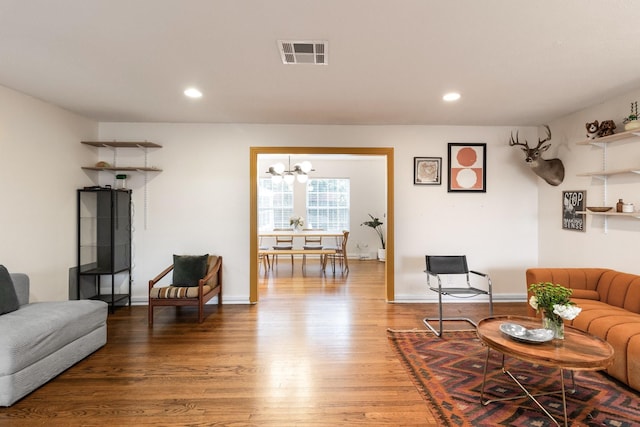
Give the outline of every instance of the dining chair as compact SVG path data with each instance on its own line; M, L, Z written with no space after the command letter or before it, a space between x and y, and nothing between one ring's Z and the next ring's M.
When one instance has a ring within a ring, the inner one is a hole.
M271 268L271 264L269 255L267 254L260 254L259 252L258 259L258 267L260 268L261 265L264 266L265 273ZM261 250L266 250L270 249L270 247L263 244L262 239L262 237L259 237L258 249Z
M322 236L310 236L304 235L304 241L303 250L314 250L323 249L322 240ZM323 229L312 229L308 228L302 230L303 232L324 231ZM302 266L304 270L306 267L306 259L307 255L303 254L303 262ZM322 265L324 260L324 256L319 254L320 264Z
M289 250L293 249L293 235L284 235L282 236L275 236L275 243L276 243L273 247L274 250ZM282 231L291 232L291 229L285 228L275 228L274 231ZM278 255L273 255L273 262L277 267L278 259ZM292 270L294 265L294 257L291 253L291 258Z
M336 259L339 263L341 268L342 273L348 273L349 269L347 251L347 245L348 239L350 232L346 230L343 230L342 236L336 236L336 247L328 247L325 249L333 249L336 251L335 254L326 255L331 259L332 263L332 269L334 275L335 273L335 269Z

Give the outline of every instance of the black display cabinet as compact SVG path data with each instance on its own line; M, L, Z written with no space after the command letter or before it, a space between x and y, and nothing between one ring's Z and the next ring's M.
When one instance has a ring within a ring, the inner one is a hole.
M77 194L78 241L77 284L78 300L87 294L81 291L81 285L91 282L93 294L86 297L103 300L108 303L112 313L116 306L131 305L131 231L132 227L131 208L131 189L92 188L78 189ZM110 279L110 292L106 292L102 287L104 278ZM116 287L116 278L120 281Z

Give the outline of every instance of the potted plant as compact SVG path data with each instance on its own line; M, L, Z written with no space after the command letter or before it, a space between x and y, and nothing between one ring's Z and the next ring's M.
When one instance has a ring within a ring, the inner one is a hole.
M640 123L638 120L638 102L636 101L631 103L630 114L626 117L625 117L623 121L625 130L632 130L640 128Z
M383 262L386 258L386 250L384 236L384 231L382 227L383 223L379 219L370 214L368 214L371 219L362 223L361 226L367 226L373 229L377 233L381 243L382 248L378 250L378 259Z

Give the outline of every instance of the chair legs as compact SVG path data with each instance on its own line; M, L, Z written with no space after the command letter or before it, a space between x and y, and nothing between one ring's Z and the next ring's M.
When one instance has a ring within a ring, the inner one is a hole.
M443 333L443 323L446 321L455 321L466 322L472 325L474 329L478 326L474 321L469 318L461 317L443 317L442 293L438 293L438 317L427 317L422 320L426 327L434 333L437 337L441 337ZM493 302L492 295L490 292L489 296L490 316L493 316ZM430 322L438 321L438 329L435 328Z

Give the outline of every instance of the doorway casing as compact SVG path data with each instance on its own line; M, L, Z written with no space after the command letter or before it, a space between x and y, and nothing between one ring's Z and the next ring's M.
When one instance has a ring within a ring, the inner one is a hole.
M385 272L385 297L388 302L394 301L394 182L394 151L393 147L250 147L250 257L250 303L256 303L258 299L258 193L258 155L263 154L300 154L304 155L319 154L364 155L386 156L386 186L387 201L386 206L386 235L387 233Z

